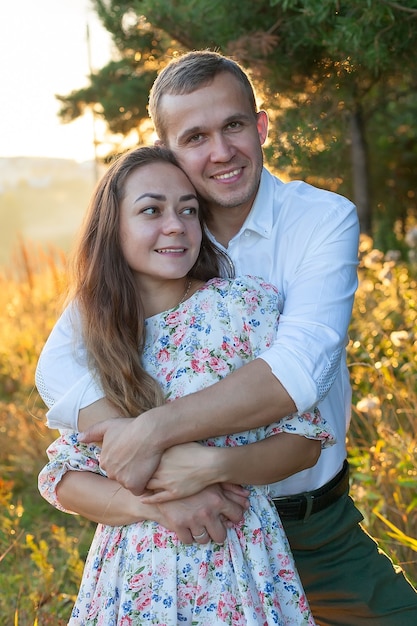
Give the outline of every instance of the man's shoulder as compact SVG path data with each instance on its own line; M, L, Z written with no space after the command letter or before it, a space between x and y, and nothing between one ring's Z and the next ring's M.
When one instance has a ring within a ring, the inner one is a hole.
M329 207L333 206L354 209L354 204L346 197L336 192L318 187L314 185L301 180L284 181L277 176L266 170L266 174L267 184L273 185L275 198L281 203L293 203L302 207L306 208L312 204L324 207Z
M349 214L354 218L356 214L356 207L348 198L328 189L323 189L301 180L283 181L277 176L265 170L263 181L264 200L269 201L276 219L290 216L295 219L310 218L317 220L321 215L324 219L328 217L345 216Z

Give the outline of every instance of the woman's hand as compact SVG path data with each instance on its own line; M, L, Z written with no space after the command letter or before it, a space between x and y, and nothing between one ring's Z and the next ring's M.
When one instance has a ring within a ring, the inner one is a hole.
M212 484L221 482L218 470L219 466L216 462L216 454L219 450L214 447L209 447L196 443L187 443L174 446L165 451L162 456L161 461L154 474L147 485L147 492L141 497L143 502L155 504L186 497L196 494ZM241 491L242 495L247 493L245 489Z
M244 497L225 485L212 485L200 493L177 501L171 501L162 503L157 506L158 514L154 515L155 521L176 533L181 542L188 544L194 543L205 544L211 540L217 543L223 543L226 538L227 528L239 523L243 518L245 512L249 506L249 501L247 497L248 491Z

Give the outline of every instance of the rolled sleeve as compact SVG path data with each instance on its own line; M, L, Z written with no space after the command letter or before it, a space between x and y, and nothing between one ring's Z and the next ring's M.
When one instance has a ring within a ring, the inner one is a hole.
M357 275L359 228L354 204L338 196L338 201L332 202L327 211L322 211L315 225L306 223L303 228L310 228L309 235L295 231L292 241L293 257L300 251L300 259L285 277L285 301L274 345L259 357L269 364L273 373L277 377L294 401L299 412L307 411L325 397L339 372L348 339L347 332L351 317L355 291L358 283ZM286 263L283 257L281 263Z
M77 430L79 410L104 397L103 390L88 367L86 351L82 341L80 329L79 317L75 306L69 306L57 321L41 353L37 366L35 377L36 386L43 400L49 409L46 415L47 419L47 425L51 428Z

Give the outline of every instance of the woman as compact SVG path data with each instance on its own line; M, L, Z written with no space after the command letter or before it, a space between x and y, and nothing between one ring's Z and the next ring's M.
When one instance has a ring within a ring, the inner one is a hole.
M123 156L110 167L98 185L84 223L75 257L71 302L56 327L69 326L74 338L74 358L83 359L107 398L122 417L136 416L152 407L210 385L262 352L273 340L279 315L279 295L273 287L255 278L226 279L214 278L225 271L227 259L210 243L201 228L199 204L195 190L170 153L160 148L139 148ZM69 624L118 624L191 624L202 625L231 624L314 624L278 515L269 500L267 487L274 462L273 434L285 431L321 441L323 446L334 441L318 412L300 415L294 414L268 427L189 444L190 464L181 470L176 449L169 450L148 487L157 493L141 500L139 521L125 526L99 525L87 558L79 593ZM246 482L249 504L241 523L229 524L225 543L207 542L206 529L195 529L193 544L182 543L176 535L159 523L157 500L172 496L177 486L170 480L172 466L181 474L196 466L195 448L205 460L189 491L221 481ZM38 477L41 494L59 509L66 475L89 484L91 503L84 496L80 511L95 519L107 521L117 508L119 488L99 470L100 447L78 443L77 432L67 432L48 449L50 461ZM57 367L51 351L46 350L40 360L40 368ZM96 509L107 498L106 511ZM37 385L42 392L42 376L38 373Z

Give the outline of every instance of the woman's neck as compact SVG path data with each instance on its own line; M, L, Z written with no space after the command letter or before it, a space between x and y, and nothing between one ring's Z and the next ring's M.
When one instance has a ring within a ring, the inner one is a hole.
M168 280L166 284L160 284L157 288L150 290L141 290L141 297L144 309L145 317L147 318L169 310L178 306L188 299L194 292L202 286L203 282L185 277L176 281Z

